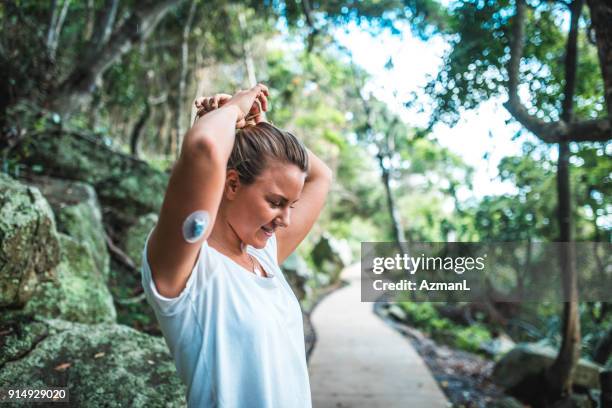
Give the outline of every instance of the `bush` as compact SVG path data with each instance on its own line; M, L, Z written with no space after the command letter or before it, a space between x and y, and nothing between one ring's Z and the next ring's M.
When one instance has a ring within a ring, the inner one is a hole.
M432 302L425 303L411 302L399 302L399 306L407 313L407 323L413 325L429 335L436 340L447 345L472 352L480 352L479 347L481 343L491 339L490 333L486 327L478 323L468 326L459 325L446 318L440 316Z

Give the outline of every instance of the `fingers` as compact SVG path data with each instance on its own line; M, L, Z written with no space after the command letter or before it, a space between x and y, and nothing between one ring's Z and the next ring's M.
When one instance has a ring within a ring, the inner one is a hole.
M260 111L264 111L264 112L268 110L268 106L267 95L262 92L257 96L257 100L259 101L260 105Z
M205 97L197 97L194 102L195 107L198 109L202 108L203 101L207 98Z
M221 106L231 98L231 95L226 94L222 93L218 93L211 97L206 97L204 96L195 98L194 104L197 109L204 109L208 111L215 109Z
M269 92L268 87L261 83L259 83L253 87L252 90L257 90L257 93L262 92L267 96L269 95Z
M219 106L219 96L218 94L211 98L210 105L210 109L213 110L218 108Z
M241 128L249 124L254 124L264 120L263 113L268 110L268 100L269 92L268 87L260 83L249 89L245 90L237 90L234 95L220 93L210 97L198 97L194 102L197 109L197 117L201 116L224 105L230 101L238 106L243 113L238 119L236 127Z
M218 97L218 107L220 107L222 106L228 101L232 98L232 95L221 93L222 94L217 94L216 97Z

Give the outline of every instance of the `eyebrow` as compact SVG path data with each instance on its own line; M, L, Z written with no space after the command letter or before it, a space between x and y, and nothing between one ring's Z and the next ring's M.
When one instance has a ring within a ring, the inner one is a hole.
M288 202L289 200L287 198L280 194L274 193L269 193L275 196L280 197L280 199L284 202ZM298 202L296 201L299 201L299 198L297 199L292 203Z

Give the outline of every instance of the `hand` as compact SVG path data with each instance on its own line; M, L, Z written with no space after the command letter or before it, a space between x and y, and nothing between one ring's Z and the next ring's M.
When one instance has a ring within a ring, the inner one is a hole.
M263 112L267 111L268 107L267 98L269 94L268 89L266 86L260 83L248 90L240 90L224 104L229 105L234 105L239 108L239 114L236 125L237 128L242 128L249 124L264 122L264 117Z
M264 114L268 107L267 101L268 89L264 84L259 84L249 90L240 90L232 97L231 95L222 93L209 97L197 97L194 103L197 110L196 120L207 113L224 105L233 98L241 113L237 119L236 128L244 128L247 124L252 125L265 121ZM254 92L257 92L256 96L250 106L249 111L245 113L244 106L245 98L247 100L253 97Z
M218 93L211 97L197 97L194 103L197 110L197 118L198 118L209 112L222 106L232 97L231 95L222 93Z

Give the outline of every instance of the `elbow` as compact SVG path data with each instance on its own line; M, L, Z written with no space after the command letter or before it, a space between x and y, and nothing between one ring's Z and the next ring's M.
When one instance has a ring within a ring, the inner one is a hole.
M322 178L331 185L331 184L333 181L334 175L332 170L326 165L324 165L323 167L322 165L322 170L321 175L322 173Z
M204 134L188 134L185 139L182 148L182 153L190 156L205 157L211 160L216 160L219 156L218 147L215 143L212 137Z

